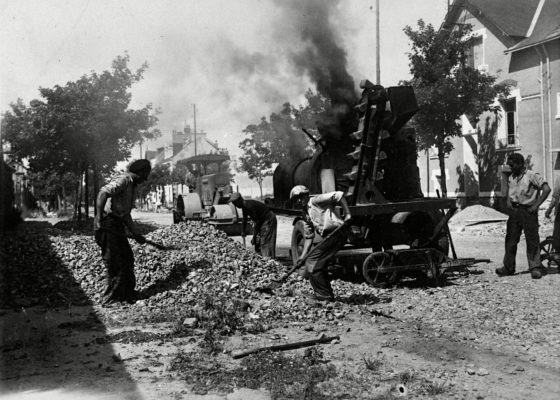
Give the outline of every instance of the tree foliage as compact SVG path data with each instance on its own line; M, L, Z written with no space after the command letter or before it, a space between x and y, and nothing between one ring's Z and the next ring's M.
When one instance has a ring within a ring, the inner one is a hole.
M160 189L163 190L164 186L172 183L172 178L170 168L168 164L158 164L151 170L150 174L144 184L139 187L139 195L141 199L144 199L148 194L152 192L156 192Z
M79 177L88 176L88 171L92 171L95 180L99 173L109 173L117 163L130 157L132 148L136 143L159 136L159 130L155 129L158 110L154 110L150 104L140 109L130 109L131 87L142 79L147 67L146 63L134 72L128 66L130 56L126 54L116 58L112 63L111 70L100 73L93 72L63 86L57 85L52 88L39 88L41 100L32 100L28 107L20 100L10 105L12 109L5 114L5 136L12 146L13 156L18 160L27 159L31 172L53 174L62 178L68 171Z
M445 167L445 158L453 149L452 138L461 135L460 116L466 115L472 119L487 111L498 111L494 104L497 98L508 95L507 86L494 84L497 78L469 65L469 56L474 38L471 34L473 28L467 24L455 26L453 30L441 29L437 32L432 25L418 20L418 30L413 30L410 26L406 26L404 31L411 41L411 51L408 55L410 62L410 70L413 77L409 82L403 83L413 85L420 109L413 119L412 124L416 129L419 148L425 150L433 147L437 148L441 177L441 187L444 197L447 193Z
M331 102L318 93L308 90L305 95L307 104L296 107L286 102L280 111L271 114L268 119L262 117L259 123L249 125L242 131L248 136L239 144L244 153L239 158L237 169L241 171L247 172L250 179L256 180L262 192L262 182L265 177L273 174L273 167L283 160L292 159L301 159L310 155L314 145L305 135L302 128L314 131L327 113L331 111Z

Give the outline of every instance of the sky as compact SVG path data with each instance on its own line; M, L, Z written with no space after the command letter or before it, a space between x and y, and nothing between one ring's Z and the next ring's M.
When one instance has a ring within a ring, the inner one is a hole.
M194 123L193 105L196 105L196 126L233 155L240 155L239 142L244 139L243 128L281 109L282 103L303 104L306 90L317 88L316 74L321 72L325 63L334 62L354 79L355 84L365 77L375 83L375 0L71 0L0 0L0 114L10 109L8 105L20 98L27 104L39 96L38 88L65 84L93 71L110 70L111 63L118 55L130 54L130 68L137 69L146 61L149 66L142 81L133 86L131 108L140 108L149 103L161 110L158 126L163 137L143 145L152 150L171 142L171 132ZM390 86L410 77L407 54L411 47L403 30L407 24L415 28L419 18L439 28L447 8L447 0L380 0L380 55L381 85ZM312 46L323 40L334 46L315 51Z

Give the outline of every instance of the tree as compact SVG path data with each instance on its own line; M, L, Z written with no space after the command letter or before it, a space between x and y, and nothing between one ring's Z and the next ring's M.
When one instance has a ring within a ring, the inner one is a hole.
M240 143L240 147L243 151L243 155L239 159L238 170L247 172L250 179L256 180L259 185L262 199L262 182L265 177L273 175L273 166L284 160L293 159L302 159L310 155L313 150L313 145L306 137L301 128L306 128L313 132L326 120L325 116L332 111L330 101L318 93L308 90L306 94L307 104L296 108L289 103L284 103L280 111L271 114L268 120L263 116L258 124L248 125L243 131L248 137ZM319 140L320 136L313 139Z
M245 139L239 146L244 150L244 154L239 159L238 170L247 172L249 178L254 180L258 183L260 191L260 198L263 199L262 185L263 181L266 176L271 176L273 172L272 167L272 160L270 156L270 150L265 146L249 139Z
M19 159L28 158L32 172L46 172L61 176L67 172L75 173L79 178L78 183L85 179L86 214L89 197L89 176L93 176L94 198L99 188L99 175L103 173L107 174L115 167L117 162L125 160L130 157L132 147L143 140L159 136L160 132L156 128L158 110L154 110L150 104L136 111L128 108L131 98L130 87L141 80L148 65L144 64L134 72L128 68L129 57L126 53L113 61L111 70L98 74L93 72L65 85L38 89L43 100L32 100L28 108L19 100L11 106L12 110L6 114L6 139L12 144L13 154Z
M404 31L411 41L412 49L408 55L410 62L410 70L413 78L404 84L413 85L420 109L411 122L416 129L419 148L424 151L434 146L437 150L441 177L442 196L446 197L447 193L445 167L445 158L453 149L452 138L461 135L460 117L464 114L472 119L487 111L497 111L498 107L494 105L497 98L509 94L506 85L495 85L496 78L469 65L469 56L474 38L470 35L472 28L469 24L457 25L453 30L441 29L437 32L431 24L427 25L419 19L417 32L407 25Z
M152 192L157 192L159 188L162 192L162 200L161 198L162 205L165 201L164 192L164 187L172 182L170 168L168 164L158 164L152 169L148 178L144 184L139 187L139 195L142 200L146 198L147 195Z
M171 182L189 186L194 186L194 176L190 170L187 163L183 160L179 160L176 164L174 168L171 173Z

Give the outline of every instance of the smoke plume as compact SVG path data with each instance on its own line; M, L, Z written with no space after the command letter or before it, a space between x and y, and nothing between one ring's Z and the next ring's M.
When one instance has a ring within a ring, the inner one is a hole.
M276 4L281 8L285 16L282 20L282 25L279 33L285 36L291 32L293 44L287 54L299 73L306 74L316 84L316 88L319 93L331 100L333 108L329 113L324 115L318 125L319 130L324 139L338 139L351 128L350 116L351 108L356 102L357 97L353 80L347 70L347 53L339 44L340 40L337 36L333 20L333 15L337 10L338 1L308 0L304 2L296 0L277 0Z

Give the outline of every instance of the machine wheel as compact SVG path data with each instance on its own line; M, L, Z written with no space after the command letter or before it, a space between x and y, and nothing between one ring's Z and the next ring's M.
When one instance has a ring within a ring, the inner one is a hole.
M192 219L194 213L202 210L203 208L201 199L198 193L189 193L182 196L184 205L184 214L186 219Z
M426 252L426 257L429 262L429 267L428 276L433 282L435 286L442 286L444 282L444 276L440 268L441 263L445 257L444 255L438 252L434 253L428 250Z
M550 262L552 262L556 263L559 267L557 259L556 254L553 250L553 237L549 236L544 240L540 243L541 255L540 254L541 260L542 261L547 260L550 267Z
M219 205L215 205L210 208L210 218L214 220L229 220L233 222L237 222L237 214L235 206L232 204L221 204Z
M443 254L447 256L449 255L450 245L449 239L447 235L443 234L444 235L439 236L437 240L437 244L438 250L440 250Z
M374 252L367 257L364 262L362 268L362 274L367 283L373 286L382 288L390 286L396 282L398 275L397 271L392 269L394 265L392 256L388 253L384 252Z
M182 195L178 195L176 201L175 208L173 211L173 223L176 224L182 222L185 214L185 207Z
M304 221L298 221L294 224L293 228L291 242L291 253L293 265L295 265L301 254L302 253L305 240L304 227Z

